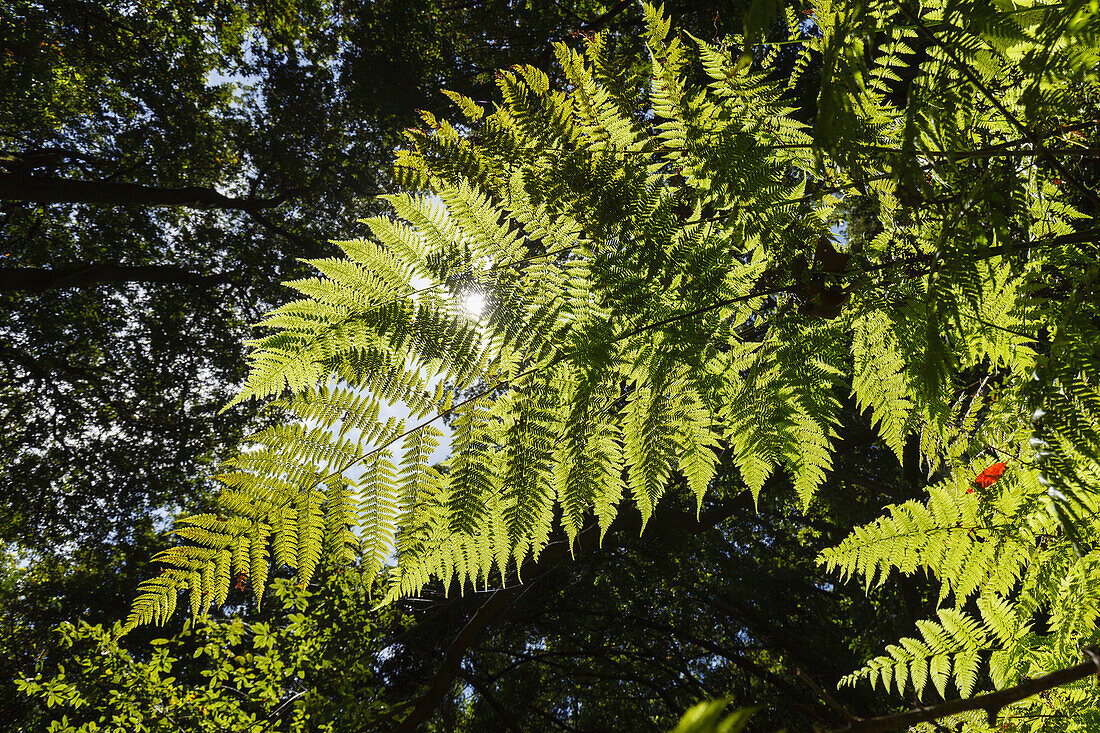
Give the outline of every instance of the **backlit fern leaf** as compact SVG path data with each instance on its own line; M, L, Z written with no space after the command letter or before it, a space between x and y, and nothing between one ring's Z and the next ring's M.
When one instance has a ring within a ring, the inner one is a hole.
M990 516L981 506L980 499L968 490L970 478L948 480L930 489L927 503L914 501L888 507L889 514L854 530L841 544L822 553L818 562L846 579L860 574L868 587L884 583L892 569L908 575L924 568L941 581L941 601L951 592L960 605L980 590L1005 594L1011 592L1033 554L1028 536L1018 534L1015 524L1002 515Z
M852 350L855 361L852 388L860 409L869 410L883 440L902 463L908 419L912 408L907 384L904 377L904 357L891 337L887 319L881 313L872 312L862 315L853 325L853 343Z
M163 622L186 591L193 614L227 599L232 582L260 593L269 574L293 569L305 583L324 559L349 562L361 544L369 571L386 573L388 599L419 593L435 581L446 591L513 583L549 543L557 514L570 541L589 526L608 532L625 498L655 523L664 493L685 486L701 504L722 455L737 467L756 502L772 475L788 478L805 506L832 473L836 436L849 394L899 459L912 448L923 469L951 477L930 486L926 500L898 505L821 557L827 568L880 585L892 571L928 573L940 582L940 614L859 674L901 688L973 691L985 667L996 685L1058 665L1096 625L1095 536L1100 461L1095 246L1078 232L1082 217L1042 163L1018 166L1019 152L1046 160L1003 110L1056 131L1084 108L1083 87L1061 82L1087 76L1100 33L1086 12L1073 44L1030 11L1009 14L978 0L930 1L919 7L821 2L812 23L788 16L789 38L799 47L790 80L778 78L775 46L746 66L740 48L682 41L658 9L646 7L648 64L618 70L611 37L598 34L581 52L556 48L565 79L522 65L499 75L499 103L485 105L451 94L465 120L454 124L426 113L398 156L397 180L407 189L385 199L393 211L365 221L370 237L338 243L344 255L310 260L316 274L291 283L297 298L268 315L266 335L252 342L251 372L237 401L276 396L274 422L223 467L219 503L208 513L179 523L174 545L157 558L165 572L143 583L129 623ZM812 131L788 89L814 81L802 73L819 57L822 73ZM455 427L448 459L431 466L444 418ZM995 485L971 483L994 461L1006 470ZM937 24L925 47L912 43L918 21ZM1052 628L1030 631L1035 614L1049 614Z
M949 680L954 682L962 697L971 697L978 679L979 653L988 642L988 633L982 623L954 609L941 609L938 613L938 621L922 621L917 624L921 634L921 639L903 638L898 645L887 646L888 654L870 660L866 666L841 680L841 685L853 685L862 679L868 679L873 688L879 680L888 691L892 685L899 694L903 693L909 684L920 698L930 679L943 697Z

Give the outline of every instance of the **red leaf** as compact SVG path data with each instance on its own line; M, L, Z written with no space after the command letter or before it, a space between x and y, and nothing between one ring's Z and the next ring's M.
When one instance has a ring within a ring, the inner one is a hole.
M1006 464L1003 462L998 462L989 466L980 473L974 480L975 486L985 489L992 485L1002 476L1006 469Z

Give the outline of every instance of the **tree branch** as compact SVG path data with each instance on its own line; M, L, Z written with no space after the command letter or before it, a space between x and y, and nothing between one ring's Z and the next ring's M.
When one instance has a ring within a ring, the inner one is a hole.
M202 287L232 282L232 277L222 274L202 275L177 266L163 265L129 266L106 263L99 263L73 267L51 269L34 267L0 267L0 291L16 291L40 293L48 290L81 287L104 283L115 283L138 282L179 284Z
M47 204L63 203L113 205L169 206L202 209L218 209L250 212L274 208L302 193L304 189L296 189L270 199L244 199L225 196L212 188L195 186L176 188L164 188L105 181L86 181L40 176L22 176L11 174L0 174L0 199L14 200Z
M506 729L515 733L522 733L522 729L512 714L492 693L487 684L483 683L476 675L464 671L460 669L459 673L462 679L480 695L482 696L500 719Z
M594 32L602 30L610 24L615 18L634 4L631 0L621 0L618 4L606 11L601 15L584 24L581 28L587 32Z
M305 247L307 252L316 250L320 242L292 231L285 227L277 224L267 217L261 214L259 210L250 210L247 214L265 229L273 233L284 237L289 240Z
M510 600L520 592L523 586L518 585L494 591L488 599L469 620L460 632L448 646L430 688L418 698L412 711L404 719L396 729L396 733L412 733L422 724L427 721L449 691L461 669L461 662L466 652L476 644L488 626L504 609Z
M514 600L531 588L537 579L574 555L586 550L609 547L615 543L615 537L630 533L638 534L642 528L641 516L637 513L619 512L600 543L600 527L595 524L579 532L572 546L566 540L549 543L536 561L530 562L523 574L532 580L494 591L489 598L474 614L447 648L429 689L414 701L414 708L395 730L395 733L411 733L428 720L449 691L461 671L461 662L466 653L479 641L489 625ZM670 510L652 518L648 526L651 532L664 527L672 527L698 533L708 530L737 513L751 511L753 506L750 494L746 491L733 498L710 507L696 520L695 515Z
M1096 647L1086 647L1082 650L1086 660L1080 664L1025 681L1014 687L972 698L955 700L936 705L918 708L901 713L867 719L856 719L846 727L835 730L831 733L881 733L908 728L919 723L932 721L952 715L973 710L985 710L991 727L995 724L998 712L1004 707L1044 691L1095 675L1100 675L1100 650Z
M726 661L746 673L778 689L787 695L791 705L799 706L803 713L822 723L826 722L817 712L798 703L799 692L796 688L770 669L754 662L743 655L722 645L675 627L631 615L625 617L630 623L673 636L719 656Z

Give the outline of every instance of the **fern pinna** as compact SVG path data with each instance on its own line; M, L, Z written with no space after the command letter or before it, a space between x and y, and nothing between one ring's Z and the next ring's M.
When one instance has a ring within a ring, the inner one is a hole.
M1043 8L1007 12L985 3L950 1L922 5L818 3L811 28L790 12L783 43L708 42L676 34L658 9L646 7L645 66L621 66L607 35L595 35L579 51L559 44L553 74L522 65L498 73L499 101L490 107L453 93L460 123L425 115L395 162L403 192L386 197L393 214L365 220L370 237L338 243L342 256L311 261L317 276L289 283L302 297L270 313L251 356L252 371L238 400L273 398L285 420L255 436L225 468L219 511L182 520L179 543L161 554L162 574L145 582L129 623L162 621L185 590L195 614L225 599L232 576L246 575L259 597L272 568L293 568L306 583L323 555L344 561L363 551L371 575L385 570L390 599L416 593L435 578L448 587L509 584L546 545L557 520L570 539L591 521L606 530L626 499L648 520L669 488L681 485L702 501L720 456L729 456L755 498L774 471L786 471L804 503L828 476L842 402L851 395L900 460L914 444L935 483L926 502L903 504L823 557L823 563L873 584L923 568L943 582L941 614L858 676L944 690L950 677L964 694L976 686L996 644L991 681L1000 685L1094 632L1095 612L1068 609L1065 593L1091 593L1098 438L1096 250L1072 201L1090 196L1042 166L1018 164L1032 155L1048 160L1054 135L1020 127L1023 118L1051 131L1073 127L1095 88L1087 74L1096 21L1085 4L1054 32ZM814 125L803 124L791 92L818 58L822 85ZM1008 466L1001 481L970 491L975 474L997 459ZM449 459L430 465L444 417L454 424ZM1060 621L1051 634L1036 632L1028 614L1044 608ZM400 402L411 418L381 420L383 406ZM783 47L793 51L791 77L777 74ZM471 292L486 302L479 314L462 307Z

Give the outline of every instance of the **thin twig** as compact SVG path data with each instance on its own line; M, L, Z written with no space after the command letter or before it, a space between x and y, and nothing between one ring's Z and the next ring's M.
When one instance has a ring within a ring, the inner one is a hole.
M841 705L826 691L819 685L807 674L800 668L796 670L797 676L824 702L832 709L840 714L847 720L854 722L859 720Z

